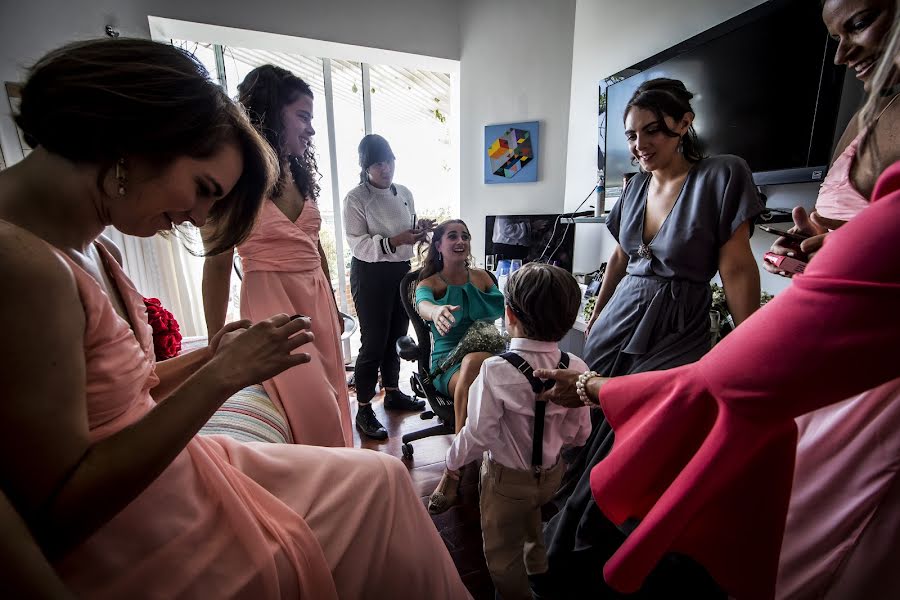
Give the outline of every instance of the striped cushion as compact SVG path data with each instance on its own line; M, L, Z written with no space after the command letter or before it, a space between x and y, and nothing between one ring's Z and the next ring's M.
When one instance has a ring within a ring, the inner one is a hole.
M258 384L246 388L229 398L214 414L199 432L200 435L226 435L243 442L258 441L276 443L294 443L284 416L268 397L262 385Z

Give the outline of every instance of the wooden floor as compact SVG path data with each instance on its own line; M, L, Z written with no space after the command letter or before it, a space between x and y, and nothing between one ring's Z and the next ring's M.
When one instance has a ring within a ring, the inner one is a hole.
M460 502L443 514L431 517L448 548L463 581L475 600L494 600L494 589L483 558L477 486L478 480L477 465L468 465L464 471L460 491ZM428 438L414 442L414 454L412 459L402 461L408 466L415 488L425 504L439 481L444 467L444 457L452 439L449 435ZM387 453L402 459L401 435L437 424L436 420L422 420L419 413L384 411L382 393L372 403L375 413L388 432L388 439L381 442L362 437L354 427L354 446ZM401 388L409 394L408 380L411 369L408 363L403 363L401 374ZM357 407L355 397L351 394L351 414L355 416Z

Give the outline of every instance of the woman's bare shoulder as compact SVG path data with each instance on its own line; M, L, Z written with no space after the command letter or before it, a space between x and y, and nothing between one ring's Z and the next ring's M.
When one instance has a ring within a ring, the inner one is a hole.
M438 300L442 298L445 294L447 289L447 284L436 273L419 282L416 288L422 287L429 288L431 291L434 298Z
M471 268L470 272L473 283L482 290L486 291L495 285L494 279L491 276L486 270L477 268Z
M80 306L80 297L72 268L58 252L54 251L50 245L25 229L0 221L0 278L4 283L4 293L0 295L0 312L34 328L36 323L46 323L50 317L50 313L69 314L74 306ZM84 316L79 309L80 317L69 320L76 321Z
M436 274L432 275L419 281L416 286L417 289L421 287L426 287L435 290L436 286L440 281Z
M61 256L46 242L27 230L9 223L0 221L0 275L7 286L19 282L15 278L21 275L43 284L57 282L61 284L74 283L74 277L71 268Z

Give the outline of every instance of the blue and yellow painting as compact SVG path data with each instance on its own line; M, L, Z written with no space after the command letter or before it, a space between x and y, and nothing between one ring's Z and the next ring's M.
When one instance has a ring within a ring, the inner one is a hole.
M537 182L537 168L539 121L485 126L485 154L484 158L485 184Z

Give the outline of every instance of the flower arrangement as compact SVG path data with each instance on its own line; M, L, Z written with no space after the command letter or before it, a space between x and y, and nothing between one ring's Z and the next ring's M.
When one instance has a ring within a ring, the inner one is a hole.
M156 298L143 298L147 311L148 321L153 331L154 350L157 361L162 361L177 356L181 349L182 336L178 322L170 312L162 306L160 300Z
M597 296L595 295L589 298L585 303L582 315L585 322L589 322L593 314Z
M711 282L712 302L710 312L711 316L718 319L719 333L718 338L723 337L734 328L734 323L726 302L724 287ZM760 297L760 306L764 305L774 297L774 296L762 290Z

